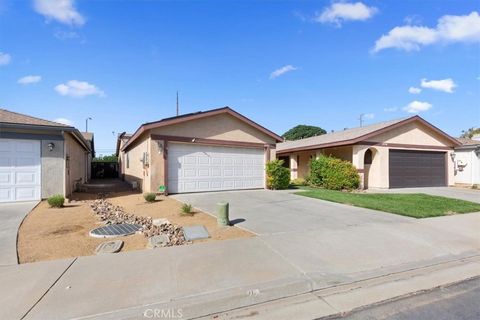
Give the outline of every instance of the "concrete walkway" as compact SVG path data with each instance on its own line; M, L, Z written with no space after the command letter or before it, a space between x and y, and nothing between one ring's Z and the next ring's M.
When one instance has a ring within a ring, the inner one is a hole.
M0 265L8 265L17 264L17 239L18 229L25 216L39 203L37 202L20 202L16 203L0 203Z
M422 289L436 286L440 280L456 281L461 277L479 275L480 237L478 230L480 223L480 213L419 220L378 212L346 210L315 199L301 198L286 193L265 191L265 193L245 192L244 202L248 200L255 210L248 217L246 212L236 210L239 205L232 201L232 211L245 219L244 227L258 228L259 237L196 244L192 245L98 256L23 265L0 267L0 305L9 307L0 309L0 318L33 319L142 319L146 313L156 310L183 311L184 318L197 317L287 297L318 292L330 299L329 303L336 310L344 310L366 302L370 303L387 294L412 292L419 283ZM352 290L342 286L362 287L361 283L367 283L380 278L388 279L381 286L375 285L375 295L366 294L371 288L354 298ZM395 274L406 273L412 278L417 270L422 270L423 277L407 283L390 277ZM432 269L453 262L457 269L453 272L444 272L434 277ZM254 203L256 198L267 199L268 204ZM255 222L254 217L265 219L263 224ZM236 199L240 199L240 193L232 193ZM276 202L278 207L268 211Z

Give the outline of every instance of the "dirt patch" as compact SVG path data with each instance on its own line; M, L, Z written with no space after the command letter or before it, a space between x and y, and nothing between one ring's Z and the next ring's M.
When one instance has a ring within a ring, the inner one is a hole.
M25 219L19 230L18 247L19 263L24 263L89 255L93 255L96 247L107 239L91 238L88 234L91 229L104 225L91 210L89 203L97 195L77 193L72 196L74 201L59 209L50 208L46 201L42 201ZM212 237L208 239L195 241L195 243L200 242L250 237L254 234L235 227L218 227L215 218L202 212L196 212L192 215L180 216L181 203L171 198L165 197L159 197L159 201L152 203L146 203L141 193L122 192L107 196L108 201L116 205L122 206L128 213L155 218L167 218L170 222L183 226L204 225ZM141 233L124 237L111 238L107 240L124 240L124 245L121 252L146 249L147 239Z

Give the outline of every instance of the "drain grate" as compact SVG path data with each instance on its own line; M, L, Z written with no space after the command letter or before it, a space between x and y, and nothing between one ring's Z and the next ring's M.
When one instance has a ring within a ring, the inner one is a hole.
M94 229L90 231L90 236L95 237L101 238L116 237L129 235L134 233L140 230L142 226L137 224L113 224Z

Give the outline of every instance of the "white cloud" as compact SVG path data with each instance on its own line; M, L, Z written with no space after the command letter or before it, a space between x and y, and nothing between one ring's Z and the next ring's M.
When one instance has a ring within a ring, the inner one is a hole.
M274 79L286 73L297 70L298 68L291 65L286 65L274 71L270 74L270 79Z
M106 96L104 92L94 85L84 81L71 80L66 83L57 85L54 89L61 95L65 96L78 97L83 97L93 95L102 97Z
M389 108L384 108L384 111L387 112L396 112L398 109L398 107L391 107Z
M426 102L423 102L415 100L415 101L410 102L408 105L403 108L403 110L409 113L417 113L431 109L433 107L430 103Z
M352 3L344 2L335 2L330 6L324 9L322 13L315 18L315 21L323 23L332 23L339 26L345 21L363 21L371 18L374 14L378 12L378 9L374 7L369 7L361 2Z
M2 65L6 65L10 63L11 61L11 57L10 55L6 53L0 52L0 66Z
M453 89L457 86L451 78L447 78L449 79L437 80L432 80L422 79L421 82L421 87L425 88L429 88L435 90L441 91L449 93L453 93Z
M430 45L435 43L472 42L480 42L480 17L478 12L474 11L467 15L461 16L445 15L438 19L437 27L433 28L422 26L414 26L408 25L395 27L387 34L380 37L376 42L373 52L377 52L389 48L393 48L402 49L406 51L418 50L423 46Z
M370 120L374 118L375 116L375 114L373 113L365 113L367 114L363 114L363 119Z
M85 18L79 13L75 7L75 0L34 0L34 7L35 11L44 16L48 19L53 19L65 24L81 26L85 23Z
M74 122L68 119L64 118L57 118L52 121L63 124L70 126L73 126Z
M408 90L409 93L413 94L417 94L421 93L422 89L415 87L410 87Z
M41 81L42 77L37 75L30 75L23 77L18 80L17 83L20 84L25 85L37 83Z

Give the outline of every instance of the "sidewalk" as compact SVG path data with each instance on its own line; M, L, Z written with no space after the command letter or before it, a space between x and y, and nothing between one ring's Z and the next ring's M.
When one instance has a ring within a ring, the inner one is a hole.
M182 310L184 318L198 317L304 294L331 293L322 297L336 311L355 307L393 294L400 295L417 290L417 283L424 288L434 287L445 281L458 281L462 278L480 275L480 238L478 234L479 213L421 220L403 224L379 223L339 230L287 234L285 239L278 234L245 239L232 240L158 249L21 265L0 267L0 305L9 307L0 309L0 319L144 319L143 315L146 310ZM371 288L375 280L382 279L382 284L373 287L379 289L366 295L354 288ZM406 274L408 279L417 279L412 283L403 280Z

